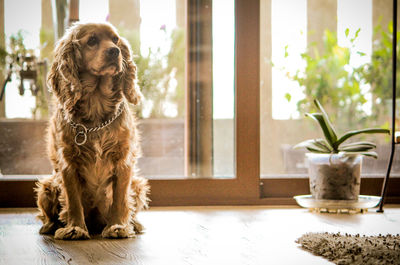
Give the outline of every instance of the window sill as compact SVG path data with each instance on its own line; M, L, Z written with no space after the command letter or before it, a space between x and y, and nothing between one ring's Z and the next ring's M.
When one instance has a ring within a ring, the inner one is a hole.
M190 198L183 197L181 198L166 198L160 199L160 195L152 197L151 206L169 206L192 205L296 205L293 196L303 194L309 194L308 178L262 178L260 184L260 198L256 199L247 199L245 198L236 200L231 198L214 198L208 199L202 198L198 198L193 193ZM36 207L34 188L38 179L48 175L2 175L0 178L0 207ZM361 194L380 196L383 178L376 176L370 176L361 180ZM400 204L400 178L395 177L389 179L386 204ZM165 184L172 185L168 182L172 182L177 185L184 183L196 185L210 180L199 179L181 180L150 180L150 185L154 187L153 194L159 195L158 189ZM222 179L212 181L225 181L230 182L236 180L228 180Z

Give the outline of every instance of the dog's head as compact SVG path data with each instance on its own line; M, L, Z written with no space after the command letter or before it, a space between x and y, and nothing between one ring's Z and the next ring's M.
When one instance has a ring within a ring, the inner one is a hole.
M81 78L83 74L89 74L95 76L111 76L115 80L114 85L121 89L129 102L136 104L140 102L141 96L137 83L136 74L136 66L132 60L130 47L127 41L120 37L114 27L107 23L94 23L82 24L78 23L69 28L67 32L61 40L57 43L54 56L54 60L48 76L48 82L57 97L65 110L71 111L76 103L85 91L82 91Z
M100 76L105 75L116 75L123 69L122 60L123 62L121 51L123 45L126 45L123 40L120 39L116 32L111 26L104 24L93 24L84 26L79 30L76 39L79 40L82 66L82 70L87 71L94 75Z

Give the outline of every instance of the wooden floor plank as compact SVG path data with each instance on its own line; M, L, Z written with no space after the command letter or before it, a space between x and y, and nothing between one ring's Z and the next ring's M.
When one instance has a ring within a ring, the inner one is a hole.
M139 215L139 219L147 228L145 233L133 239L111 240L98 237L85 241L59 241L50 236L39 236L40 222L35 219L36 209L0 209L0 264L113 264L168 265L191 264L195 265L214 264L238 264L242 265L275 264L332 264L327 261L300 249L294 241L306 232L336 232L371 235L392 233L396 234L400 233L400 208L387 208L382 215L372 211L365 214L352 215L344 214L321 214L311 213L304 209L295 208L257 207L188 207L154 208Z

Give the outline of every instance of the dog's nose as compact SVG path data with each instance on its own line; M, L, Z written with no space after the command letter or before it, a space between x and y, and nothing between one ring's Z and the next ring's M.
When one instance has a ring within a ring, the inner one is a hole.
M118 56L120 52L119 48L113 47L111 49L110 47L107 51L107 56L111 59L115 59L117 56L118 58Z

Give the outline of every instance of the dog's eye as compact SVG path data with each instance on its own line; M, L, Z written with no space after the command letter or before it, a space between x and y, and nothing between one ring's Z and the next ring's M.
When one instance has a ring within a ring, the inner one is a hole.
M116 36L115 35L112 39L113 43L117 44L119 40L120 39Z
M95 36L91 36L88 41L87 44L89 46L93 46L97 44L98 44L98 38Z

